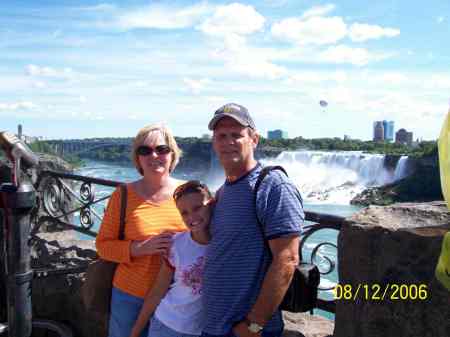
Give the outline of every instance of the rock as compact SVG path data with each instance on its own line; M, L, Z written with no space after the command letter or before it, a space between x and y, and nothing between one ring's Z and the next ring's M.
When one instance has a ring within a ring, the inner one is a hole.
M422 337L426 336L441 337L450 337L450 293L433 277L444 233L450 230L450 213L442 202L416 204L397 204L387 207L371 206L349 218L349 223L344 225L338 236L339 285L352 285L352 296L360 288L358 295L347 300L337 300L334 337ZM425 292L420 300L418 292L420 286Z
M441 190L440 177L437 152L436 154L419 158L413 158L409 159L410 164L407 177L393 183L382 186L368 188L356 196L351 200L351 204L367 206L370 205L388 205L397 202L427 202L437 200L443 200L443 196Z
M315 315L311 315L308 313L297 313L283 312L283 319L285 324L285 328L282 337L332 337L334 325L334 322L320 316Z
M36 184L39 173L44 170L51 170L63 172L71 172L73 169L70 164L69 164L62 159L56 156L41 153L37 153L39 160L39 166L35 168L29 168L25 166L22 167L21 178L32 183L32 184ZM4 158L0 158L0 183L6 182L10 182L11 170L11 163Z
M38 319L48 319L64 323L71 328L77 337L96 337L105 335L105 327L99 324L98 318L92 316L85 310L81 296L81 288L84 282L85 275L84 271L87 266L96 256L94 241L77 239L75 231L60 231L52 233L39 233L31 240L32 268L36 271L32 289L33 318ZM67 268L78 268L80 269L67 274L60 273ZM44 270L49 273L45 276Z

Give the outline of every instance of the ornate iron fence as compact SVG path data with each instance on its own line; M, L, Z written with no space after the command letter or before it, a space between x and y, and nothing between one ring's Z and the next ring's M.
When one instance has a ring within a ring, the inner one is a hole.
M102 217L93 207L108 199L112 194L96 197L95 185L114 187L118 186L121 182L65 173L50 171L41 171L36 184L38 195L38 205L33 214L32 222L33 226L32 233L37 232L43 223L48 223L75 230L94 238L98 233L92 229L96 218L99 222ZM339 231L345 222L345 218L328 214L305 211L305 219L311 223L305 226L300 245L300 253L305 262L309 256L310 262L318 265L321 275L329 275L336 270L337 247L336 243L324 241L316 244L309 253L306 249L306 242L315 233L324 229ZM54 271L46 270L37 271L39 275L45 276L55 273L61 274L66 273L82 272L84 267L78 267L74 270L70 268ZM319 299L317 308L333 313L335 312L335 302L331 300ZM319 252L324 247L330 247L336 250L336 255L330 257ZM73 224L72 219L75 213L79 213L79 224ZM319 287L319 290L332 290L334 286L329 287Z

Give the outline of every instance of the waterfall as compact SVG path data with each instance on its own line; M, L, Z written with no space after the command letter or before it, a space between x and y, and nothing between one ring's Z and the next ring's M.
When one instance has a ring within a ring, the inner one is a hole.
M396 166L394 174L394 181L399 180L405 177L406 176L407 168L408 156L401 156Z
M305 200L309 202L321 202L341 204L347 204L358 193L370 186L381 186L395 181L404 177L407 170L408 156L401 156L394 171L386 169L384 163L385 156L380 154L368 154L357 151L337 152L309 151L286 151L274 158L261 160L264 165L282 165L301 192Z

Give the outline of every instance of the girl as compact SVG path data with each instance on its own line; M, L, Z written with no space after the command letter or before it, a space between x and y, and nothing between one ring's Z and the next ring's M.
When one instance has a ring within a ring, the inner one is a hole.
M138 318L132 330L131 337L138 337L141 331L145 326L151 315L153 316L150 322L149 337L173 337L200 336L203 326L201 298L202 286L202 276L206 246L209 241L209 224L212 212L213 198L207 187L198 181L189 181L176 189L173 195L176 205L184 223L190 230L173 236L173 241L168 258L164 259L154 287L148 292Z

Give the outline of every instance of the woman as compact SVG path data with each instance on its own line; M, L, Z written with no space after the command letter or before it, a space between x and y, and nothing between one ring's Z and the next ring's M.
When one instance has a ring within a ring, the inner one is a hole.
M125 240L118 240L120 209L120 190L118 189L112 194L99 231L96 242L97 251L101 258L119 263L114 276L109 327L109 337L119 337L128 336L139 313L145 296L154 283L160 268L160 255L165 255L170 247L173 233L186 230L172 197L175 188L182 183L170 176L178 161L181 153L172 134L166 127L159 125L152 125L143 128L138 133L133 143L133 161L135 166L142 178L127 185L127 206L125 220ZM147 336L145 329L140 336Z

